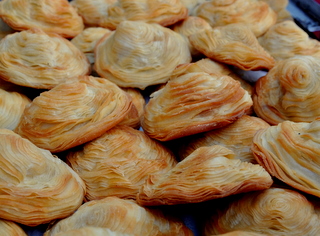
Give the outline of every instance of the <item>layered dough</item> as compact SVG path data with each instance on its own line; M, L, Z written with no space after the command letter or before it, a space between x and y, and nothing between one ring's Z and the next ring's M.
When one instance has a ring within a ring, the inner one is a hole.
M254 104L252 104L257 115L266 121L271 124L278 124L286 120L290 120L296 122L310 122L320 116L320 110L319 103L320 95L319 91L320 81L320 58L309 56L297 56L278 62L276 65L267 75L259 79L255 85L255 93L253 97Z
M189 236L193 235L192 231L186 227L183 223L177 220L170 219L166 217L159 210L145 208L140 206L132 200L126 200L115 197L108 197L103 199L90 201L82 205L73 215L58 222L50 229L45 232L44 236L55 236L73 229L79 229L90 226L95 227L108 228L113 231L126 234L138 236L142 235L146 236L163 235L174 235Z
M128 94L113 83L105 79L91 76L83 76L72 79L65 83L63 83L46 92L41 93L40 96L36 97L29 106L25 110L21 120L15 131L22 136L27 138L40 147L55 152L59 152L84 143L94 139L100 136L109 129L121 122L131 109L132 101Z
M1 53L0 58L0 78L7 81L20 85L40 89L50 89L59 84L73 77L81 75L86 75L90 73L90 64L84 54L69 41L56 34L50 33L46 33L39 29L32 29L9 35L0 41L0 49Z
M163 174L167 172L177 164L174 156L169 150L159 143L152 139L142 132L126 126L117 126L102 135L102 136L85 145L82 149L68 154L67 161L85 182L87 187L87 192L86 199L89 200L99 199L110 196L116 196L122 198L135 199L138 191L148 177L148 175L155 174Z
M205 72L186 72L174 72L172 77L164 87L157 91L151 94L151 97L145 108L145 112L141 124L144 131L151 137L162 141L166 141L222 127L233 122L246 113L251 108L252 104L251 96L241 86L239 82L228 76L217 74L209 74Z
M259 164L262 166L272 175L289 185L304 192L320 197L320 186L319 182L320 176L320 163L319 159L320 151L320 120L316 120L310 123L285 121L276 126L272 126L264 130L258 131L253 140L252 150L255 157Z
M96 58L95 65L95 69L99 75L110 80L118 85L122 87L131 87L144 89L148 86L167 82L171 74L177 65L191 61L191 57L187 41L179 34L168 28L155 24L150 24L141 22L127 21L123 21L117 28L112 35L102 38L96 47L95 52Z
M212 27L222 26L235 23L242 23L247 25L252 31L256 37L263 35L270 27L276 23L277 15L267 3L263 1L255 0L216 0L202 3L195 12L195 15L200 17L204 19L209 22Z
M140 21L148 23L156 23L165 26L171 25L187 17L188 13L188 9L178 0L168 0L164 1L158 0L93 0L89 1L85 0L72 0L72 5L76 7L79 13L83 17L85 24L92 26L98 26L110 29L115 30L120 23L127 20L130 21Z
M265 189L270 187L273 182L270 175L259 165L255 165L247 162L243 162L238 159L234 159L235 154L231 150L218 145L207 147L200 147L183 160L179 162L176 166L164 175L158 176L150 176L145 185L142 186L137 197L137 202L142 205L170 205L191 203L195 203L228 196L234 194Z
M89 236L87 235L94 236L132 236L135 234L130 234L115 232L109 229L109 228L96 227L90 226L86 226L88 227L83 227L79 229L72 229L65 232L62 232L55 235L58 236Z
M37 28L44 30L45 32L56 33L64 37L69 38L74 37L81 32L84 28L83 20L78 14L76 10L71 6L67 0L3 0L0 4L0 17L12 28L19 31Z
M267 53L261 46L255 36L247 25L240 23L235 23L224 26L207 29L189 36L189 39L193 47L208 57L222 63L235 66L243 70L253 70L270 69L274 66L275 62L274 58Z
M26 232L16 223L12 221L2 220L0 220L0 235L11 236L27 236Z
M54 156L48 151L37 147L28 140L23 138L12 131L5 129L0 129L0 136L0 212L1 218L26 225L33 226L50 222L50 221L66 217L70 215L82 204L85 191L85 185L78 175L66 164L58 158Z
M320 231L319 223L319 215L317 207L308 201L306 197L298 192L292 190L277 188L271 188L266 190L247 193L230 202L230 204L225 207L220 208L218 212L215 211L211 218L205 222L204 236L218 235L229 232L240 230L270 235L310 235L314 236L319 235ZM248 233L242 235L252 235ZM251 234L255 236L260 234Z

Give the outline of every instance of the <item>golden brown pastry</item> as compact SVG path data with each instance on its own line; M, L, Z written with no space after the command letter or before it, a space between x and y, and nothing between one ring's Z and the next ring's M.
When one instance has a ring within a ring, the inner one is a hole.
M187 17L188 13L188 9L178 0L168 0L164 1L158 0L92 0L89 1L85 0L75 0L71 2L78 10L79 14L83 17L85 24L92 26L98 26L110 29L115 30L120 23L127 20L130 21L140 21L148 23L156 23L165 26L171 25Z
M11 129L9 130L14 130L18 124L20 120L24 110L27 105L31 103L31 101L28 97L23 94L16 92L9 92L0 88L0 128Z
M301 122L297 123L290 121L285 121L279 124L257 132L253 139L252 151L255 158L260 165L261 165L272 175L289 185L304 192L320 197L320 186L319 182L320 174L320 162L318 157L320 154L320 140L319 136L320 130L320 120L315 120L314 122L308 123Z
M269 29L263 36L258 38L260 45L272 55L277 61L281 60L288 59L296 55L307 55L314 56L320 58L320 43L318 40L310 38L308 34L303 30L293 21L288 20L276 24Z
M15 131L24 137L32 141L35 145L53 152L60 152L92 140L100 136L109 129L120 123L130 110L132 103L129 95L113 83L105 79L91 76L82 76L70 80L57 86L50 90L42 93L32 101L32 103L25 110L21 120Z
M45 32L56 33L67 38L71 38L77 35L83 30L84 26L82 18L78 15L76 10L71 6L67 0L4 0L0 2L0 17L12 28L19 31L37 28L44 30Z
M15 222L11 221L4 220L0 219L0 235L7 236L27 236L26 232L17 224Z
M270 125L266 122L260 118L246 115L244 115L237 120L233 123L221 128L202 133L195 136L191 136L189 140L184 142L179 149L179 155L180 159L184 159L189 155L195 150L200 147L206 146L221 145L227 147L235 153L235 158L248 162L257 163L252 153L251 148L253 137L258 130L268 128Z
M209 22L212 27L222 26L235 23L242 23L247 24L250 29L251 29L255 36L260 36L266 32L272 25L276 23L277 15L267 3L263 1L257 0L216 0L203 3L196 9L195 15L200 17L204 19Z
M264 234L255 232L245 231L235 230L237 231L232 231L227 233L219 234L209 234L205 236L214 236L212 235L221 236L268 236L268 234ZM269 236L271 236L270 234Z
M94 49L97 43L105 34L109 34L110 35L112 31L108 29L100 27L90 27L85 29L70 41L78 48L86 55L88 59L91 64L94 64L95 59L94 58Z
M68 231L55 234L57 236L89 236L87 235L94 236L132 236L135 234L130 234L115 232L111 230L108 228L95 227L89 226L84 227L79 229L75 229L69 230Z
M258 80L255 85L255 93L253 97L254 104L252 104L257 115L266 121L271 124L277 124L286 120L290 120L296 122L310 122L320 115L320 109L319 104L320 94L319 90L320 84L320 58L309 56L297 56L281 61L279 61L274 68L269 71L267 75Z
M69 216L82 204L85 191L85 185L78 175L66 164L58 158L54 156L48 151L37 147L28 140L21 137L17 134L10 130L4 129L0 129L0 212L1 218L14 221L25 225L34 226Z
M1 53L0 58L0 77L4 80L20 85L29 87L45 89L50 89L62 82L64 82L72 77L76 76L89 74L90 70L90 64L84 54L69 41L56 34L50 33L46 33L39 29L33 29L31 30L23 31L9 35L0 41L0 49Z
M98 138L84 145L82 149L74 152L70 152L67 157L67 161L70 165L79 175L83 179L86 184L87 189L86 200L92 200L99 199L110 196L116 196L122 198L135 199L138 191L150 174L163 174L167 172L176 165L176 161L174 155L162 145L149 137L143 132L127 126L118 126L109 130Z
M222 127L233 122L246 113L251 108L252 104L251 96L241 86L239 82L230 77L219 74L210 74L203 72L197 72L187 73L180 75L174 72L177 75L172 77L164 87L152 94L150 99L145 108L145 112L141 124L143 130L151 137L162 141L166 141Z
M204 30L196 34L190 35L189 39L193 47L208 57L219 62L235 66L243 70L253 70L270 69L275 65L275 61L260 45L257 39L247 25L239 23L235 24L229 24L225 26L217 27L210 29Z
M272 188L261 191L258 191L247 193L234 200L227 206L214 213L210 219L205 224L205 230L203 234L205 236L221 234L237 230L241 230L254 232L269 235L307 235L314 236L319 235L320 231L319 223L319 215L315 212L315 207L312 203L308 201L306 197L298 192L291 190L279 188Z
M168 235L179 235L183 236L186 235L190 236L193 235L190 229L189 229L181 222L177 220L172 220L164 216L160 211L153 209L153 210L139 206L137 203L131 200L126 200L115 197L108 197L103 199L90 201L84 204L71 216L58 222L50 229L45 232L44 236L55 236L59 233L66 232L72 229L80 229L87 226L108 228L113 231L120 233L130 234L138 236L142 235L147 236L152 236L157 235L161 236Z
M15 32L15 30L14 30L9 26L0 18L0 40L6 36L6 35L11 34Z
M265 2L276 12L277 16L277 22L281 22L287 20L293 20L293 19L290 12L287 9L288 3L289 5L289 0L261 0Z
M96 58L95 65L95 69L99 75L110 80L118 85L122 87L132 87L144 89L148 86L158 84L165 83L169 78L176 66L182 63L186 63L191 61L191 57L187 41L179 34L168 28L155 24L150 24L142 22L128 21L123 21L117 28L114 33L107 37L103 37L96 46L95 51Z
M150 176L147 181L140 190L137 196L137 202L141 205L170 205L192 203L202 202L213 199L221 198L238 193L265 189L270 187L273 182L270 175L260 165L256 165L236 159L234 159L235 155L231 150L222 146L217 145L208 147L200 147L183 160L178 163L175 167L165 174L160 176Z

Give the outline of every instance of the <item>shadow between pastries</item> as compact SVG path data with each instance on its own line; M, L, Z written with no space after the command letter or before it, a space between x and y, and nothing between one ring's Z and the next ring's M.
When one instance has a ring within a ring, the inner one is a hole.
M239 160L234 158L235 154L229 149L218 145L207 147L201 147L197 149L168 172L164 175L160 176L150 176L140 190L137 196L137 204L150 206L157 205L171 205L202 202L213 199L222 198L234 194L265 189L270 187L273 182L269 173L260 166Z

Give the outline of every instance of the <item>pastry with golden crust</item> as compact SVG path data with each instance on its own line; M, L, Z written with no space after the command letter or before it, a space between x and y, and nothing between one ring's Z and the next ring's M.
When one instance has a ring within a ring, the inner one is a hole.
M202 3L196 10L195 15L204 19L209 22L212 27L222 26L235 23L243 23L247 25L252 31L256 37L260 36L266 32L270 27L276 23L277 15L267 3L263 1L257 0L215 0Z
M72 214L83 202L85 191L85 186L83 182L80 178L68 165L58 158L54 156L48 151L37 147L32 143L10 130L4 129L0 129L0 174L0 212L1 218L30 226L34 226L50 222L50 221L66 217Z
M86 183L87 189L86 200L93 200L100 199L110 196L116 196L122 198L135 199L138 191L150 174L163 174L167 172L176 165L176 160L174 156L171 152L158 142L150 138L143 132L130 127L117 125L117 126L109 130L98 138L86 144L79 150L69 153L67 157L67 161L70 165Z
M91 1L84 0L75 0L71 2L78 10L79 14L83 17L85 24L91 26L98 26L110 29L111 30L115 30L120 23L124 21L140 21L148 23L156 23L165 26L169 26L181 20L185 19L188 15L188 9L178 0L167 0L165 1L157 0L89 0Z
M89 74L90 70L90 64L84 54L70 42L66 39L56 34L50 33L46 33L39 29L30 29L32 30L22 31L9 35L0 41L0 49L1 53L0 58L0 76L2 79L19 85L41 89L50 89L60 83L64 82L72 77Z
M113 231L108 228L96 227L91 226L88 226L77 229L72 229L65 232L63 232L55 234L55 236L86 236L90 235L91 236L133 236L134 234L121 233Z
M96 60L95 63L95 69L99 75L110 80L118 85L122 87L131 87L144 89L148 86L167 82L171 74L177 65L191 61L191 57L187 41L179 34L168 28L155 24L150 24L142 22L128 21L123 21L110 36L104 37L100 40L95 49Z
M237 67L243 70L253 70L270 69L275 65L275 60L264 49L259 43L257 39L247 25L239 23L230 24L205 30L189 36L189 39L193 47L208 57L216 61Z
M143 235L148 236L160 235L158 236L173 235L189 236L193 235L192 231L185 226L181 221L167 218L161 211L154 209L150 209L142 207L132 200L127 200L114 197L109 197L99 200L93 200L82 205L73 215L58 222L45 232L44 236L54 236L72 229L79 229L90 226L95 227L109 228L111 230L120 233L131 234L137 236Z
M23 94L16 92L11 92L4 90L0 88L0 128L11 129L9 130L14 130L18 124L20 120L24 110L27 105L31 103L31 101L28 97Z
M269 29L263 36L258 38L260 45L272 55L277 61L291 58L297 55L305 55L314 56L320 58L320 43L318 40L310 38L308 34L302 29L293 21L288 20L276 24Z
M266 169L269 173L292 187L307 193L320 197L320 186L319 182L320 174L320 161L318 157L320 154L320 120L318 119L310 123L300 122L285 121L279 124L257 132L253 139L252 150L254 156L258 163Z
M195 150L200 147L206 146L221 145L227 147L235 153L235 158L248 162L257 163L252 153L251 148L253 137L258 130L268 128L270 125L262 119L253 116L244 115L231 124L224 127L199 134L198 135L192 136L179 147L179 158L182 159L186 158L189 155Z
M164 87L157 91L151 94L150 100L145 107L145 112L141 124L144 131L151 137L161 141L166 141L222 127L233 122L246 113L252 107L252 100L247 91L242 88L239 82L228 76L217 74L210 74L203 72L187 72L181 74L174 72L172 77Z
M203 202L209 200L226 197L234 194L265 189L270 187L273 182L271 177L267 171L263 169L260 165L243 162L238 159L234 159L235 155L231 150L223 146L215 145L216 146L202 147L198 148L164 175L158 176L150 176L137 195L137 202L141 205L146 205L150 206L157 205L170 205L192 203Z
M78 14L75 8L72 7L67 0L4 0L0 2L0 17L12 28L19 31L35 28L39 28L46 32L57 33L63 37L70 38L74 37L81 32L84 28L83 20Z
M130 109L132 104L131 99L128 94L113 83L105 79L91 76L82 76L70 80L57 86L50 90L42 93L32 101L32 103L25 110L21 120L15 131L24 137L32 141L35 145L53 152L60 152L92 140L100 136L105 132L119 123L126 116Z
M1 218L0 223L0 235L9 236L27 236L26 232L16 223L12 221L2 220Z
M202 235L206 236L217 235L237 230L241 230L269 235L286 235L290 236L301 235L307 235L314 236L319 235L320 231L319 223L319 214L315 206L303 195L299 192L287 189L277 188L272 188L264 190L246 193L230 202L228 206L222 207L211 216L205 223L204 233ZM247 235L252 235L248 233Z
M310 122L320 116L320 109L319 104L320 94L319 90L320 84L320 58L309 56L296 56L285 60L279 61L274 68L269 71L266 75L258 80L255 85L255 92L253 96L253 107L257 115L269 123L274 125L282 122L286 120L290 120L296 122Z

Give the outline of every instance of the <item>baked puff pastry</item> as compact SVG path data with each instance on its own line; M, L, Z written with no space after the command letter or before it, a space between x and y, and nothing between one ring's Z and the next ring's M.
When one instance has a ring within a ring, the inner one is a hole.
M316 57L320 58L320 43L318 40L310 38L308 34L303 30L293 21L287 20L276 24L269 29L266 34L258 38L260 45L266 50L278 61L291 58L297 55L307 55Z
M248 26L244 24L238 23L236 24L229 24L225 26L217 27L201 31L201 32L189 36L189 39L193 47L208 57L216 61L230 65L232 65L243 70L259 70L264 69L269 70L274 66L275 62L274 58L269 55L259 43L257 39Z
M263 35L270 27L276 23L277 15L267 3L263 1L257 0L215 0L203 3L196 9L195 15L204 19L209 22L212 27L222 26L235 23L242 23L247 25L252 31L256 37Z
M32 102L25 110L21 120L15 130L20 135L32 141L35 145L53 152L60 152L92 140L100 136L109 129L120 123L130 110L132 103L128 94L113 83L105 79L91 76L82 76L70 80L57 86L50 90L42 93L32 101Z
M86 200L92 200L99 199L110 196L116 196L122 198L126 198L135 199L140 188L150 174L163 174L167 172L176 165L176 161L174 155L162 145L149 137L143 132L127 126L120 126L118 125L108 131L98 138L84 145L82 149L75 152L70 152L67 157L67 161L70 165L86 183L87 189Z
M71 3L78 9L79 14L83 17L85 24L92 26L98 26L110 29L111 30L115 30L120 23L127 20L130 21L140 21L148 23L156 23L166 27L188 17L188 9L178 0L168 0L164 1L158 0L96 0L89 1L85 0L75 0Z
M115 197L109 197L99 200L93 200L82 205L73 215L58 222L50 229L45 232L44 236L55 236L72 229L80 229L84 227L97 227L108 228L113 231L120 233L128 234L138 236L142 235L146 236L163 235L174 235L189 236L193 235L190 229L189 229L180 221L167 218L161 211L154 209L150 209L139 206L136 202Z
M137 195L137 202L141 205L170 205L192 203L196 203L218 198L222 198L230 195L245 192L265 189L270 187L273 182L270 175L260 165L256 165L236 159L234 159L235 154L229 149L218 145L207 147L200 147L183 160L178 163L175 167L165 174L160 176L150 176Z
M186 158L189 155L195 150L200 147L206 146L221 145L226 147L232 150L235 154L235 158L248 162L257 163L252 153L251 148L253 138L256 132L259 130L267 128L271 126L266 122L260 118L246 115L244 115L231 124L224 127L206 132L193 136L191 136L189 140L184 142L179 148L179 158L182 159Z
M230 77L219 74L210 74L203 72L193 72L180 75L175 72L172 74L177 74L170 79L166 85L159 90L151 94L150 100L145 107L145 111L141 123L143 130L151 137L161 141L166 141L222 127L233 122L246 113L252 107L252 100L250 95L241 86L239 82Z
M115 232L109 229L110 228L95 227L91 226L87 226L77 229L72 229L65 232L63 232L55 234L55 236L89 236L87 235L94 236L132 236L135 234L130 234Z
M28 97L23 94L16 92L11 92L4 90L0 88L0 128L14 130L20 121L21 117L26 106L31 103L31 101Z
M26 232L16 223L12 221L2 220L0 220L0 235L11 236L27 236Z
M90 64L84 54L70 42L66 39L56 34L46 33L39 29L30 29L32 30L23 31L9 35L0 41L0 49L1 53L0 58L0 75L1 79L20 85L40 89L50 89L60 83L64 82L72 77L89 74L90 70Z
M269 123L274 125L282 122L286 120L290 120L296 122L310 122L320 116L319 98L320 98L319 88L320 84L320 58L309 56L298 56L278 62L274 68L267 74L256 82L255 87L255 92L253 96L253 107L257 115Z
M85 190L85 185L78 175L65 163L58 158L54 156L48 151L37 147L32 143L10 130L4 129L0 129L0 212L1 218L30 226L35 226L41 224L47 223L53 220L63 218L72 214L83 202Z
M258 163L261 165L272 175L289 185L304 192L320 197L320 186L319 182L320 174L320 162L318 157L320 154L320 120L316 120L310 123L301 122L297 123L290 121L285 121L279 124L257 132L253 139L252 150L254 156Z
M128 21L123 21L110 36L101 38L95 49L95 69L99 75L110 80L118 85L122 87L131 87L138 88L143 90L148 86L167 82L171 74L177 65L191 61L191 55L189 50L187 41L179 34L168 28L155 24L150 24L142 22Z
M269 189L247 193L230 202L230 204L214 213L205 223L204 233L202 235L206 236L217 235L237 230L241 230L269 235L307 235L314 236L319 235L320 231L319 222L319 214L315 206L303 195L298 192L291 190L279 188L269 188Z
M39 28L46 32L59 34L63 37L70 38L74 37L81 32L84 28L83 20L77 13L76 9L71 6L67 0L4 0L0 2L0 17L12 28L19 31L35 28Z

